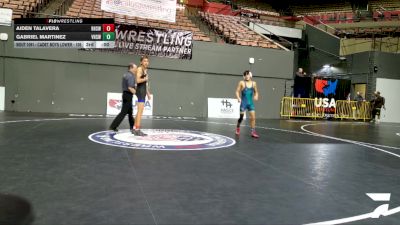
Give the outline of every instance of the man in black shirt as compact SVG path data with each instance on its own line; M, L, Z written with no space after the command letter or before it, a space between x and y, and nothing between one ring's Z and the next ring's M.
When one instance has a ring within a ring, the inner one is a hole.
M364 102L365 101L363 97L361 92L358 91L356 97L355 96L354 100L357 101L356 106L356 110L353 111L353 115L354 119L357 119L356 116L359 117L360 115L361 110L362 106L362 102Z
M307 76L306 72L303 71L303 68L298 68L298 71L294 74L297 76L302 77L306 77Z
M137 93L136 92L135 87L136 82L135 81L135 75L137 70L137 66L133 63L130 63L128 67L128 71L123 75L122 82L122 92L123 90L122 98L123 104L122 102L122 107L121 111L113 121L111 125L110 126L110 130L112 130L116 132L118 131L118 127L122 121L126 114L128 114L129 124L131 132L133 131L134 123L133 113L132 106L133 108L132 102L133 94Z
M361 92L358 91L356 97L353 99L358 102L357 103L361 105L361 102L365 101L364 100L364 99Z
M378 120L376 121L379 121L380 117L381 110L382 106L385 110L385 101L384 97L380 96L380 92L379 91L375 91L377 92L374 92L375 98L371 101L372 109L372 118L371 122L374 122L376 120L376 116L378 116Z

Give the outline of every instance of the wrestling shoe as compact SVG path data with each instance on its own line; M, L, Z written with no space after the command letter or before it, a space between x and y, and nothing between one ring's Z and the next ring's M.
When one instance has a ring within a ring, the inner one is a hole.
M259 138L259 135L255 132L257 131L252 131L251 133L251 137L255 138Z
M109 130L111 130L115 132L118 132L118 129L116 128L109 127Z
M135 136L146 136L148 135L144 133L140 130L134 130L133 132Z
M240 127L236 128L235 134L238 135L240 134L240 128L238 128Z

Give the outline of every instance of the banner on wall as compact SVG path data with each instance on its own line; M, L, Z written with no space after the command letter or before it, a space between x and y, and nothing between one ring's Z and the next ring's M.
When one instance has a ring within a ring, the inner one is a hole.
M239 118L240 110L240 104L237 99L229 98L208 98L208 117L211 118Z
M131 25L119 24L121 25L116 25L116 31L115 48L110 50L138 55L145 55L163 57L182 59L192 59L192 43L193 33L190 31L154 28Z
M4 8L0 8L0 26L11 26L12 24L12 9Z
M345 100L349 99L350 95L351 87L351 80L342 79L322 78L314 78L313 82L312 95L315 99L315 107L320 108L322 107L327 117L333 117L336 109L336 100Z
M175 23L176 11L176 0L145 0L147 1L139 0L101 0L101 10L114 13L126 15L128 16L145 18L157 20L161 20L169 22Z
M106 114L109 115L118 115L122 107L122 93L114 93L108 92L107 95L107 105ZM153 95L151 95L151 100L149 100L146 95L145 105L143 113L143 115L153 116ZM136 95L134 95L133 100L133 114L136 115L137 111L137 99Z

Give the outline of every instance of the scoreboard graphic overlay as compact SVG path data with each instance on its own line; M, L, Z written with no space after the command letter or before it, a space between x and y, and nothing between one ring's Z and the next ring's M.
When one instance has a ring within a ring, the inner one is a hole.
M17 18L14 23L14 47L17 48L114 48L115 44L115 28L114 19L108 18L103 19L89 18Z

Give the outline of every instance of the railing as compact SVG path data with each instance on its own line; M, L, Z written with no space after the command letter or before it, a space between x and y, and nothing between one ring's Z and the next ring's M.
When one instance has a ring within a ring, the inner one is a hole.
M216 42L219 40L223 40L224 36L218 33L215 27L210 22L209 16L206 12L204 15L206 18L203 19L198 10L200 9L196 8L186 8L185 10L185 14L193 23L213 41ZM206 26L207 28L206 29L202 26Z
M254 32L254 28L255 26L261 29L262 30L266 31L269 36L270 39L273 40L272 37L272 35L277 37L280 42L283 42L289 45L290 46L290 50L293 50L293 43L282 37L278 35L276 35L276 34L261 26L255 23L252 23L253 27L252 25L252 29ZM280 45L280 47L284 47L282 48L286 49L285 47Z
M336 100L336 105L335 118L342 119L366 120L370 120L372 118L371 115L371 110L370 103L368 102L362 102L343 100L338 100L337 102Z
M334 36L337 31L337 29L336 28L329 25L325 23L320 19L317 19L312 16L307 15L303 15L303 19L304 18L306 19L302 21L306 22L305 23L316 28L324 31ZM320 27L321 26L323 27Z
M59 15L64 15L67 11L70 6L71 6L74 1L75 0L64 0L57 8L54 13L54 14Z
M325 23L320 19L318 20L319 24L317 25L321 25L326 29L323 29L324 31L329 33L336 34L334 33L338 31L337 30L336 28L329 25Z
M309 98L305 98L283 97L281 103L281 108L280 113L281 117L293 118L294 117L307 118L311 118L315 119L320 118L324 118L327 113L325 113L326 108L324 108L322 104L318 105L316 99ZM364 121L372 119L371 110L370 103L365 101L361 102L344 100L337 100L333 111L333 118L340 119L362 120Z
M287 97L283 97L281 103L281 111L280 113L281 117L288 117L289 119L292 117L296 117L315 118L313 119L320 118L324 118L325 114L324 109L323 107L316 107L315 104L315 99L307 98L299 98Z
M64 16L55 14L51 14L35 12L23 10L16 10L12 12L16 13L14 12L22 13L22 18L32 18L36 17L53 18L67 18L67 16Z

